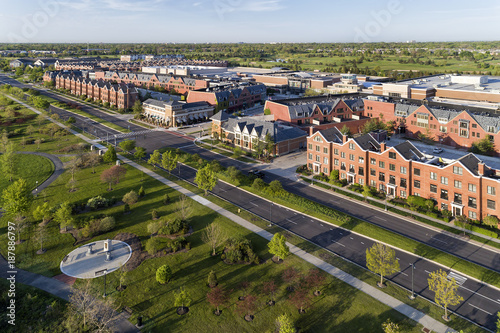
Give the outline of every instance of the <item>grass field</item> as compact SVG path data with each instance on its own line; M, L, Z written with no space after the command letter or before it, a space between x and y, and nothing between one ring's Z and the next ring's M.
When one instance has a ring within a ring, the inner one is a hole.
M35 189L37 180L39 185L44 182L54 171L54 164L50 160L45 157L35 155L17 154L14 157L16 168L16 179L22 178L26 180L30 188ZM0 193L7 187L11 184L5 177L0 177Z

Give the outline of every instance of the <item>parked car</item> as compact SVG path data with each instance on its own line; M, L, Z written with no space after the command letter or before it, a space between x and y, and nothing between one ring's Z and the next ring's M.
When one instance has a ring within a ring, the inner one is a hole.
M265 176L265 174L261 171L254 169L253 169L249 171L248 172L249 175L257 177L263 179Z
M437 147L433 149L433 153L435 154L439 154L443 152L443 150L441 148Z

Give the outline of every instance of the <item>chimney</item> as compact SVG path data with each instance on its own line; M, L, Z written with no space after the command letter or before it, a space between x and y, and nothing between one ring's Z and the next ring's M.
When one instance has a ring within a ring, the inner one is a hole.
M485 165L481 160L478 164L478 174L481 176L485 175Z
M381 143L380 144L380 152L384 152L386 149L386 144L387 143L383 142Z
M310 125L309 129L308 133L309 131L309 136L312 136L314 133L314 128L315 127L311 126Z
M342 143L345 144L348 140L348 136L343 134L342 137Z

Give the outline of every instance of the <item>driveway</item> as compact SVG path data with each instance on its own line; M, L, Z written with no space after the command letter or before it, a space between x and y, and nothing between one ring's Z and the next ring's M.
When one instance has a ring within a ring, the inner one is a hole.
M294 152L289 154L284 155L274 159L272 163L265 164L257 168L291 180L297 181L300 177L297 177L296 169L300 166L306 163L307 152L305 151Z

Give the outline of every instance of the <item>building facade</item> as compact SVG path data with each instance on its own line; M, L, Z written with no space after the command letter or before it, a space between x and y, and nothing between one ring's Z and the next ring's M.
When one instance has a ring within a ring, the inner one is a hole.
M266 95L266 87L261 84L256 85L243 86L224 88L214 88L203 90L189 91L187 98L187 102L197 102L204 101L214 106L216 111L222 111L233 112L239 110L243 110L264 102Z
M352 184L368 185L386 193L390 196L406 198L410 195L418 196L434 200L438 209L451 211L454 216L463 215L475 220L481 220L488 215L500 216L500 203L496 193L500 188L500 172L485 165L478 157L471 153L465 155L455 160L447 159L425 154L418 150L411 142L407 141L394 146L389 146L384 142L379 142L374 134L366 134L357 138L349 138L341 133L335 128L315 132L307 138L307 165L315 173L322 173L329 175L332 170L339 170L340 178Z
M171 101L165 102L153 99L149 99L143 102L144 116L147 121L157 125L170 127L171 126L175 126L190 125L208 121L213 114L214 108L205 102L183 103L176 101Z

